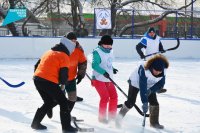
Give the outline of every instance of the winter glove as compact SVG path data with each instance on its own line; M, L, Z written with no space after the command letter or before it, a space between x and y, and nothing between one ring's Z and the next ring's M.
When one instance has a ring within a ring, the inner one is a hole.
M66 94L65 85L61 85L60 87L62 92L63 92L65 96Z
M103 75L105 76L103 77L110 78L110 76L106 71Z
M76 84L79 84L82 80L83 79L82 76L78 75L76 78L77 81Z
M113 73L116 74L117 74L118 70L114 68L113 69Z
M164 93L168 90L166 89L162 88L156 91L158 93Z
M146 114L148 110L148 103L143 103L142 107L143 111L143 113L145 113Z
M148 89L147 92L147 97L152 93L151 89Z

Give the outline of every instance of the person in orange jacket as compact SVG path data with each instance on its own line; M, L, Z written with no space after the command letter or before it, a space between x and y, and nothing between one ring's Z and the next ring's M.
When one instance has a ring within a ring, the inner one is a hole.
M85 76L87 67L87 59L84 53L84 51L82 47L77 40L77 37L75 33L73 32L71 32L67 34L67 38L76 44L75 50L73 52L70 56L70 62L69 73L68 86L66 86L66 90L68 93L69 100L72 97L76 98L76 101L81 101L84 99L73 94L71 93L75 93L76 95L76 84L79 84ZM74 81L78 80L77 81L77 82ZM74 99L71 100L74 101ZM71 96L72 94L73 96Z
M51 109L54 102L55 100L60 106L60 116L62 128L63 133L69 132L73 132L74 133L78 131L77 128L72 127L71 124L71 115L69 110L68 109L70 102L65 96L63 92L64 88L65 90L65 85L68 80L68 75L70 64L70 60L69 55L73 52L75 48L75 44L73 43L64 36L63 38L62 36L60 43L55 45L51 50L47 51L38 61L35 65L35 70L33 78L35 86L40 95L44 102L42 106L38 108L33 119L31 126L34 129L38 130L42 130L47 129L47 127L41 124L41 122L49 109Z
M75 49L69 57L70 59L70 63L68 75L68 80L66 85L65 86L65 90L67 91L69 102L69 108L70 112L71 112L76 102L78 97L77 96L77 91L76 85L80 83L83 78L85 77L87 66L87 59L84 53L83 49L77 40L76 34L72 32L69 32L66 37L72 42L76 44ZM52 118L53 114L52 109L48 111L47 114L49 118ZM56 102L54 106L53 104L53 107L57 105ZM80 97L79 98L80 100Z

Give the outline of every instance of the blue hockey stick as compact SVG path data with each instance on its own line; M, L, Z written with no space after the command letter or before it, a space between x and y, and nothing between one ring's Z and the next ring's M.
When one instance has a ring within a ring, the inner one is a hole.
M1 80L7 85L10 87L15 88L19 87L25 84L25 82L22 82L16 85L13 85L8 82L2 78L0 76L0 80Z

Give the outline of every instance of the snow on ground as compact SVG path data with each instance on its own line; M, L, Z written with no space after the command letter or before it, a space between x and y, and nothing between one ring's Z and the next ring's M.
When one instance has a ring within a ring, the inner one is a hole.
M158 94L158 98L160 105L160 123L166 126L164 130L157 130L149 127L149 118L146 119L146 127L142 128L143 117L138 114L134 108L131 109L125 117L123 122L122 129L116 129L113 121L106 125L98 122L98 107L99 97L96 91L90 84L89 79L85 78L78 86L78 96L84 97L84 101L76 104L74 109L72 115L85 120L85 122L79 126L88 127L95 127L95 133L168 133L200 133L200 85L199 81L200 69L200 60L188 59L186 60L170 60L170 67L167 74L167 78L165 88L167 88L167 93L163 94ZM37 108L41 106L43 102L35 88L32 79L33 71L33 67L37 60L35 59L0 59L0 76L13 84L17 84L25 80L25 85L18 88L13 88L9 87L0 80L0 133L38 133L30 127L33 117ZM120 71L115 76L115 81L122 89L126 94L128 87L127 80L130 74L137 64L137 60L129 59L118 59L114 62L114 66ZM59 113L59 108L58 106L53 109L54 115L52 119L44 118L42 124L46 125L48 129L45 131L39 131L42 133L57 133L61 132L61 129ZM122 103L126 100L122 93L118 90L119 99L119 103ZM138 97L136 104L141 107L140 97ZM91 75L91 67L88 67L87 73Z

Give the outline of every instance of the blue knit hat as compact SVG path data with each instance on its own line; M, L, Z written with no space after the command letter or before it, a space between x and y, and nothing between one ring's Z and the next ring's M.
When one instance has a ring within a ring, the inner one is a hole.
M149 27L147 32L150 33L150 32L154 32L155 34L155 29L153 27Z
M157 71L164 71L165 66L165 62L161 59L156 59L158 60L153 61L151 65L151 68L155 69Z

